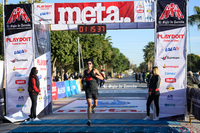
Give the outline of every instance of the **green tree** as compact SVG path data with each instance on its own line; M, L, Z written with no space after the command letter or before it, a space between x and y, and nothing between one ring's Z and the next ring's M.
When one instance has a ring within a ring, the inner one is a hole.
M153 43L152 41L148 43L148 46L147 44L143 50L144 54L144 56L143 54L144 59L148 64L149 60L151 63L154 59L154 41Z
M196 6L195 5L194 10L195 14L192 15L188 17L188 20L189 24L193 26L195 23L197 26L199 31L200 29L200 7Z
M187 70L190 71L196 72L200 70L200 57L199 56L192 53L190 54L188 54L187 57ZM191 61L190 59L191 57Z
M19 1L19 4L25 4L32 3L32 0L24 0L26 1L22 0L24 1ZM33 0L33 3L45 3L41 1L43 0Z

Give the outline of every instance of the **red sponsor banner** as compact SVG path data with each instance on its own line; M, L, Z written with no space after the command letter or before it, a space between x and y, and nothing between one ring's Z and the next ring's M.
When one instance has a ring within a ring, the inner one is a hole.
M52 82L52 100L54 100L58 99L58 93L56 87L56 82Z
M176 82L176 78L165 78L165 82L168 83L175 83Z
M26 80L17 80L16 79L15 84L20 84L18 85L25 84L26 84Z
M96 23L119 23L130 22L134 22L134 1L129 1L125 2L101 2L81 3L55 3L55 16L55 24L80 24L91 23L89 24Z

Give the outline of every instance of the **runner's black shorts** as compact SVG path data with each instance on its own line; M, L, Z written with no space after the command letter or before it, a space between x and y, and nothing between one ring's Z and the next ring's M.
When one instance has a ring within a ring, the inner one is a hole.
M99 94L98 91L99 90L87 90L87 88L85 92L86 94L86 99L96 99L94 100L98 99Z

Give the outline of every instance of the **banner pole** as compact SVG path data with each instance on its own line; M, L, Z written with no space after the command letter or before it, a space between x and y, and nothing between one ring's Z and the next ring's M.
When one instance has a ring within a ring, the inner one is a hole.
M184 121L188 120L188 116L187 105L187 83L186 85L187 81L187 44L188 38L187 40L188 36L187 37L188 33L188 21L189 9L188 11L189 7L188 4L189 0L186 0L186 5L187 5L186 9L187 7L187 12L185 13L187 13L186 17L187 15L186 20L186 44L185 49L186 63L186 70L185 68L186 77L185 75L186 81L185 79L186 83L185 81L185 88L186 86L185 91L185 114L183 115L185 115L184 119L186 120Z
M36 66L35 63L35 42L34 29L34 16L33 11L34 7L33 0L32 0L32 4L31 2L32 8L32 37L33 41L32 39L33 47L33 66L35 67Z
M157 39L157 0L155 0L154 5L154 18L155 22L154 26L155 24L154 35L154 67L156 65L157 53L157 41L156 43ZM153 120L155 117L155 106L153 101Z
M4 81L5 93L5 105L6 103L5 110L5 117L7 114L7 102L8 104L7 99L7 95L6 91L7 85L7 73L6 75L7 71L7 65L6 61L5 46L5 11L4 4L5 6L4 0L2 0L3 12L3 40L4 54L3 52L4 58L4 75L5 83Z

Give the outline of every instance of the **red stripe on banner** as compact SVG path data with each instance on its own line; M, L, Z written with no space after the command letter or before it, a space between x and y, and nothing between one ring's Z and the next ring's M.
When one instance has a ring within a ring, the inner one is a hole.
M86 110L80 110L80 112L86 112Z
M64 112L64 110L59 110L56 112Z
M75 112L75 110L70 110L67 112Z
M128 1L124 2L100 2L80 3L55 3L55 8L54 6L55 14L55 24L73 24L77 23L81 24L88 23L117 23L130 22L134 22L134 1ZM114 14L115 12L115 16Z

